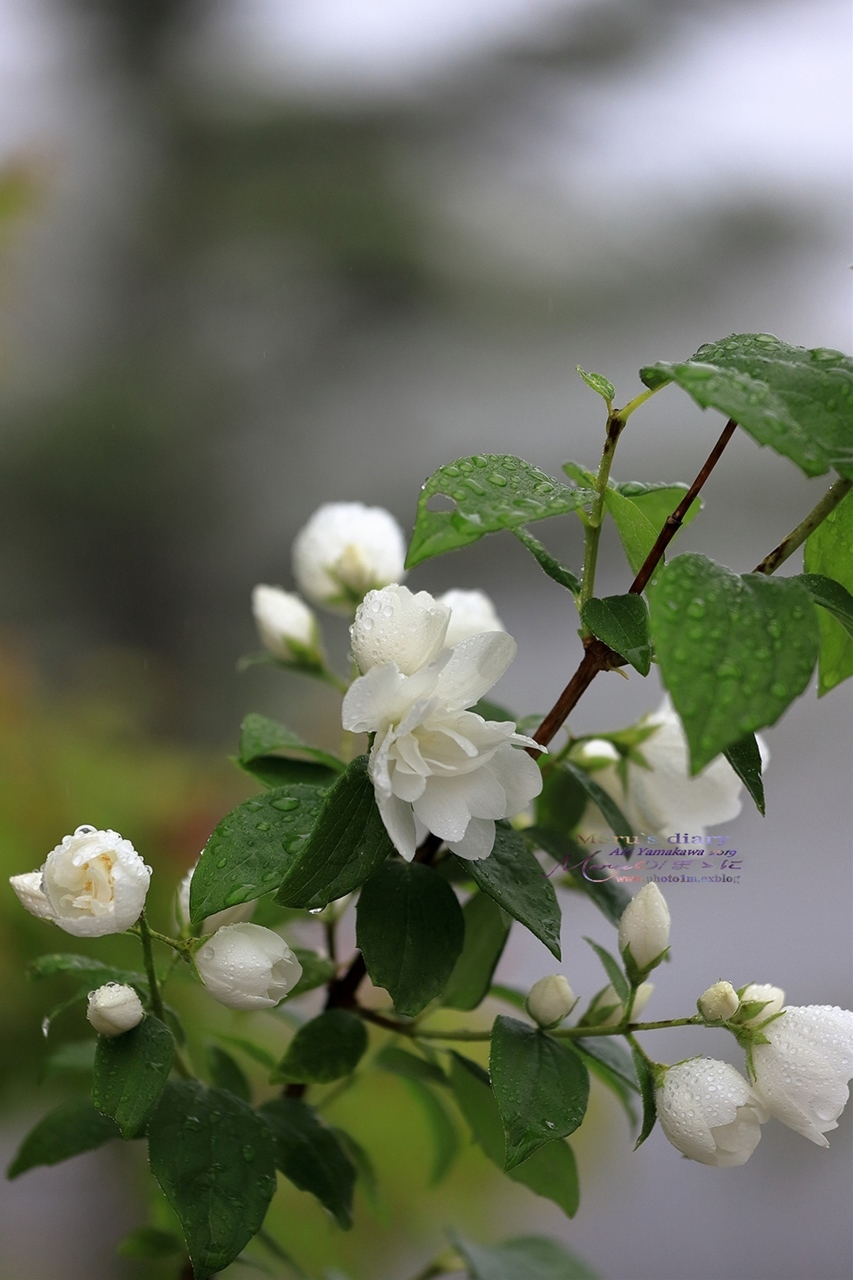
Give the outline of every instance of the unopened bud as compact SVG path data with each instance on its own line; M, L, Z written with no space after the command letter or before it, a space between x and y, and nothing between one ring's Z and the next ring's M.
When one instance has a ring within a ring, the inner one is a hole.
M526 1003L527 1013L544 1029L549 1029L557 1026L570 1012L577 1001L564 975L551 975L536 982L529 992Z
M727 1021L735 1014L740 1004L740 1000L737 993L729 981L720 981L707 988L698 1001L698 1010L708 1022Z
M314 613L296 594L260 583L252 591L252 609L259 635L263 644L272 656L283 662L306 662L317 664L321 659L318 625Z
M110 982L89 993L88 997L87 1018L94 1029L101 1035L111 1038L123 1034L138 1025L144 1017L144 1010L138 994L132 986Z
M785 1003L785 993L781 988L768 984L750 983L740 992L740 1008L745 1011L748 1005L762 1004L762 1007L737 1020L745 1026L756 1025L777 1014L781 1011Z
M644 973L660 963L668 946L670 927L670 913L663 895L653 882L648 882L635 896L622 914L618 932L618 944L620 953L628 956L639 973Z

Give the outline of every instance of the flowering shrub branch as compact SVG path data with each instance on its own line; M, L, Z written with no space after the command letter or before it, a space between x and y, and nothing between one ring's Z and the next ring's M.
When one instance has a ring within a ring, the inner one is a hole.
M300 593L259 584L251 603L266 662L325 681L343 693L341 726L366 749L345 760L257 713L242 722L237 761L261 789L222 819L176 892L174 935L151 928L144 908L151 872L131 843L112 830L83 826L56 845L41 869L12 877L12 888L30 914L78 938L129 932L141 943L143 973L111 967L77 953L48 954L33 965L33 976L75 975L97 1043L91 1095L44 1117L17 1152L10 1177L119 1137L146 1139L152 1174L181 1226L182 1275L205 1280L230 1264L262 1231L278 1173L319 1200L342 1230L351 1225L354 1186L366 1167L353 1139L320 1118L337 1091L371 1070L395 1071L421 1091L437 1129L442 1176L460 1124L507 1175L574 1215L580 1191L569 1139L587 1115L591 1071L616 1096L645 1141L656 1125L679 1152L708 1166L729 1167L748 1161L772 1116L821 1147L839 1119L853 1074L853 1012L822 1005L790 1007L777 986L719 980L697 995L696 1013L644 1021L653 971L669 958L670 910L655 882L631 897L595 856L598 845L613 839L628 857L635 841L732 820L746 790L763 814L764 730L805 690L817 663L820 693L853 675L853 575L847 550L853 537L853 361L838 353L789 347L768 335L747 333L704 346L690 360L641 369L645 389L618 410L613 386L599 374L580 373L606 404L605 442L596 472L566 461L564 483L514 455L474 455L440 467L424 484L406 561L403 532L389 513L357 503L325 503L294 542L293 574ZM488 700L517 647L484 593L449 590L438 599L400 584L408 568L502 530L512 532L578 609L585 654L539 729ZM699 554L663 558L679 528L699 513L699 494L722 453L740 430L791 460L808 475L838 473L826 496L752 574L737 574ZM692 484L617 482L612 476L617 443L634 412L671 381L728 422ZM587 895L617 934L615 953L589 938L606 978L582 1008L564 973L547 971L527 992L494 981L511 928L524 927L560 964L562 913L555 886ZM168 982L187 978L240 1019L316 992L319 1011L300 1023L277 1057L241 1034L230 1045L253 1062L254 1079L224 1047L199 1062L163 992ZM586 688L601 671L632 667L645 678L655 663L668 696L659 710L618 732L554 741ZM487 1250L454 1236L451 1250L422 1269L422 1278L455 1270L469 1274L562 1274L583 1264L551 1241L511 1241ZM655 1062L638 1036L673 1028L728 1030L744 1054L744 1069L698 1055L673 1064ZM581 574L558 562L526 525L576 514L585 533ZM633 581L619 596L595 596L598 544L606 519L615 525ZM352 674L347 680L329 667L319 618L302 598L351 621ZM337 924L354 905L357 949L346 961L338 957ZM778 579L769 576L804 542L806 573ZM489 1042L489 1072L451 1046ZM313 948L282 935L299 921L318 936ZM435 1025L442 1009L476 1016L468 1025ZM488 999L510 1007L484 1027L480 1010ZM158 968L156 947L167 948L171 961Z

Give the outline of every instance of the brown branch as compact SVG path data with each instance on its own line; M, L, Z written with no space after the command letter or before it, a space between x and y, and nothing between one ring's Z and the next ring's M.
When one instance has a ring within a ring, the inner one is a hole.
M547 746L559 730L586 690L600 671L623 664L622 657L601 641L594 638L586 642L584 655L576 671L556 702L532 736L542 747ZM730 418L718 440L692 484L675 510L667 519L653 547L628 590L633 594L641 594L663 556L666 548L683 522L684 516L714 468L737 427L735 422ZM535 759L542 753L535 748L529 746L526 751Z

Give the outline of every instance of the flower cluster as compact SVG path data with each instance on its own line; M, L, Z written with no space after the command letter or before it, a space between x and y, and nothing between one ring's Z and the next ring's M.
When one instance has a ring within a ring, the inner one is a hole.
M516 644L503 629L465 635L469 625L480 623L484 611L473 608L457 622L455 644L446 644L453 608L422 591L416 595L396 584L368 594L357 611L351 631L353 655L361 673L344 697L342 721L348 731L374 733L369 770L382 820L399 854L412 860L423 828L446 842L454 853L467 859L483 859L491 853L495 837L495 821L517 815L541 790L541 773L531 757L514 749L538 744L517 732L514 722L486 720L470 709L487 693L506 670L515 654Z

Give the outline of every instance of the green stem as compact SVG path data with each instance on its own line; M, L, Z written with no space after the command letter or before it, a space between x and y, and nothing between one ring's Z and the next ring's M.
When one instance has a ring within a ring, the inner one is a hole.
M148 926L144 911L138 921L138 933L142 946L144 963L149 987L152 1012L162 1021L165 1021L165 1013L154 963L152 941L154 935Z
M812 510L756 567L753 572L770 575L800 547L812 533L840 503L853 488L853 479L841 478L834 482Z
M606 437L596 481L596 499L586 527L584 555L580 596L578 602L579 610L593 595L598 550L604 516L605 498L612 463L619 437L625 425L625 421L622 416L624 410L611 413L607 423Z
M471 1030L465 1029L445 1030L422 1028L414 1024L400 1022L368 1009L358 1008L354 1009L362 1018L386 1029L413 1039L422 1039L467 1042L485 1042L491 1039L491 1030ZM623 1022L610 1026L586 1026L580 1025L555 1030L548 1033L559 1038L572 1039L608 1036L619 1036L637 1032L686 1026L706 1025L698 1014L689 1017L652 1022L632 1023Z
M652 389L647 389L640 393L625 406L615 414L624 424L633 412L660 390L660 386Z

